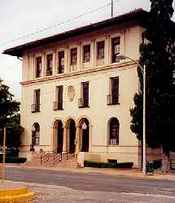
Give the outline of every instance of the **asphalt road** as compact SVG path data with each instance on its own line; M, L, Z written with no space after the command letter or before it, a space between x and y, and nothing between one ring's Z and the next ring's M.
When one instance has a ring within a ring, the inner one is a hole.
M26 182L33 183L37 183L47 185L63 186L74 190L89 191L107 192L128 193L150 194L159 195L164 195L168 196L175 197L175 181L159 180L150 180L140 179L125 177L108 175L93 173L81 173L65 171L61 171L32 169L14 168L7 168L6 175L9 180Z

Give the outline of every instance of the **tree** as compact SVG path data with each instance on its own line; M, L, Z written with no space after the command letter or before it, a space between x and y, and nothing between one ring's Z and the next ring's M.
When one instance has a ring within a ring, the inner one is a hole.
M175 131L175 110L174 106L175 102L175 75L173 75L173 71L175 71L175 25L171 19L173 14L173 10L172 6L173 0L151 0L151 9L146 20L145 25L145 30L143 33L143 41L140 46L140 56L139 63L145 66L146 70L146 138L148 146L152 148L159 146L161 146L165 154L169 156L169 152L175 150L175 143L174 145L175 138L173 134ZM143 137L142 131L143 127L143 122L142 118L143 112L143 76L138 68L138 74L141 85L141 90L135 94L134 99L135 106L130 110L131 118L132 116L131 125L131 129L136 135L141 142Z
M0 145L2 145L3 132L3 128L6 127L7 129L7 145L10 146L18 147L20 143L20 136L22 132L22 127L20 127L20 120L19 109L20 103L14 100L13 99L13 95L10 93L9 88L7 85L3 84L3 82L4 81L0 80Z

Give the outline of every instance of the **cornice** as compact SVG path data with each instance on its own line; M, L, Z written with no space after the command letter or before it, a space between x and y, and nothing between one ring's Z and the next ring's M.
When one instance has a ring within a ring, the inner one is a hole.
M124 62L122 63L116 63L108 65L98 66L98 67L79 71L66 73L54 75L55 76L47 76L37 79L30 80L26 81L22 81L20 84L24 86L35 84L43 83L44 82L56 80L61 79L66 79L72 77L83 75L84 75L97 72L101 72L114 69L125 70L123 69L134 68L131 66L136 65L134 62Z

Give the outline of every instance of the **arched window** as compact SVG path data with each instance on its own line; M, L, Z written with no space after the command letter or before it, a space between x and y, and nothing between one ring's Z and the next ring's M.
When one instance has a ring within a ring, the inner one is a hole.
M119 143L119 122L117 118L111 118L109 122L109 144L112 145L118 145Z
M40 127L38 123L34 123L32 127L32 144L33 146L38 145L39 145L40 139Z

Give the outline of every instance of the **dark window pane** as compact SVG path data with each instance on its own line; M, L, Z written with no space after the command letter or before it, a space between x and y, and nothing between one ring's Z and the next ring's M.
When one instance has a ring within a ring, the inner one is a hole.
M58 106L58 110L62 110L63 108L63 86L57 86L57 98Z
M114 145L119 144L119 122L117 118L112 118L110 122L110 131L109 140L109 144L116 144Z
M113 77L115 78L111 78L111 92L112 100L112 104L117 104L119 99L119 77Z
M90 45L87 45L83 46L83 63L86 63L90 61Z
M35 74L36 78L41 77L42 67L42 58L41 57L37 57L36 59L36 63Z
M53 61L53 56L54 55L50 54L48 55L47 56L47 63L46 74L47 76L52 75Z
M72 47L71 51L70 55L71 53L71 58L70 65L76 65L77 63L77 48L73 48Z
M64 51L60 51L58 54L58 73L64 73Z
M112 63L119 62L118 58L117 57L120 53L120 37L116 37L118 38L113 38L112 41Z
M97 45L97 59L103 59L104 57L104 41L100 41L102 42L98 42Z
M83 96L84 106L89 106L89 82L82 82L83 92Z

